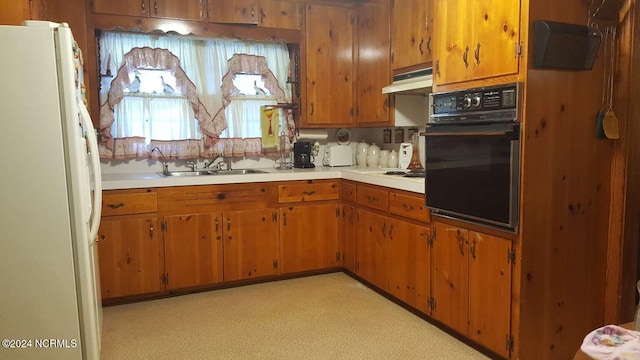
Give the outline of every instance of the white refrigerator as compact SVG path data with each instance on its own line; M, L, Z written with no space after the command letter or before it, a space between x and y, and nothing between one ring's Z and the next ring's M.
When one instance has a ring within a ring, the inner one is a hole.
M27 20L22 26L0 26L0 162L0 341L0 359L100 359L101 310L96 238L101 206L101 184L96 137L89 115L83 103L81 56L68 25Z

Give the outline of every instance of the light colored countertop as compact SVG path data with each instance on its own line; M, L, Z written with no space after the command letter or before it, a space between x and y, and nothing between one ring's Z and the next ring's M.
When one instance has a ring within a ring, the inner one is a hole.
M353 166L349 167L318 167L310 169L293 169L289 170L259 169L268 173L233 175L212 175L181 177L165 177L154 172L146 173L116 174L102 174L103 190L158 187L194 185L224 184L262 182L305 180L334 179L338 178L356 181L364 183L424 194L425 187L423 178L413 178L391 175L383 175L386 171L395 169L375 169L363 167Z

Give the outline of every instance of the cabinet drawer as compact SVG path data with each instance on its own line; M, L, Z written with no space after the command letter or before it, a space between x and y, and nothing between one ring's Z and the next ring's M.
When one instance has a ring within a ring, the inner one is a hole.
M337 180L323 181L322 180L318 181L308 180L310 181L299 181L288 183L283 183L278 186L279 203L298 202L316 201L327 200L334 200L339 199L339 188Z
M157 212L157 194L154 192L146 192L144 193L116 194L103 194L102 209L102 215L105 216L131 214L148 213Z
M390 195L389 204L389 209L390 213L413 219L426 222L430 222L430 211L426 208L425 203L424 196L414 196L401 194L392 192Z
M380 189L369 187L361 186L357 186L357 203L360 205L384 211L388 211L388 191Z
M356 201L356 188L357 188L355 184L343 182L342 187L341 199L344 201L349 202L355 203Z

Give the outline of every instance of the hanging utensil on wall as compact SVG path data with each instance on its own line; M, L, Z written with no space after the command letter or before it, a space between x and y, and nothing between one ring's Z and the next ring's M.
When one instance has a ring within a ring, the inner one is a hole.
M608 106L602 122L605 135L608 139L619 139L620 136L619 131L618 120L613 110L614 94L615 60L616 62L616 27L612 26L610 29L611 42L610 49L611 52L610 57L610 66L608 86L609 92Z
M608 94L609 88L608 80L609 80L608 76L609 58L606 56L608 55L609 35L610 29L606 28L604 32L603 61L603 71L602 94L601 105L600 110L597 115L596 124L595 136L602 139L606 138L604 131L603 125L603 121L605 114L607 110L607 102L609 98Z

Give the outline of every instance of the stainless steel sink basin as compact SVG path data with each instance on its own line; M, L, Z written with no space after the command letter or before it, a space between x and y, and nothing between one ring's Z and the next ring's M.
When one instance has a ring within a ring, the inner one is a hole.
M187 177L194 176L215 175L215 171L209 170L198 170L194 171L170 171L167 173L157 173L163 176L180 177L182 177L189 176Z
M252 174L267 173L266 171L254 169L233 169L229 170L207 170L185 171L170 171L167 173L157 173L166 177L170 176L173 177L175 176L180 177L203 176L210 175L233 175Z
M229 170L215 170L211 172L217 175L235 175L248 174L252 174L267 173L266 171L254 169L233 169Z

